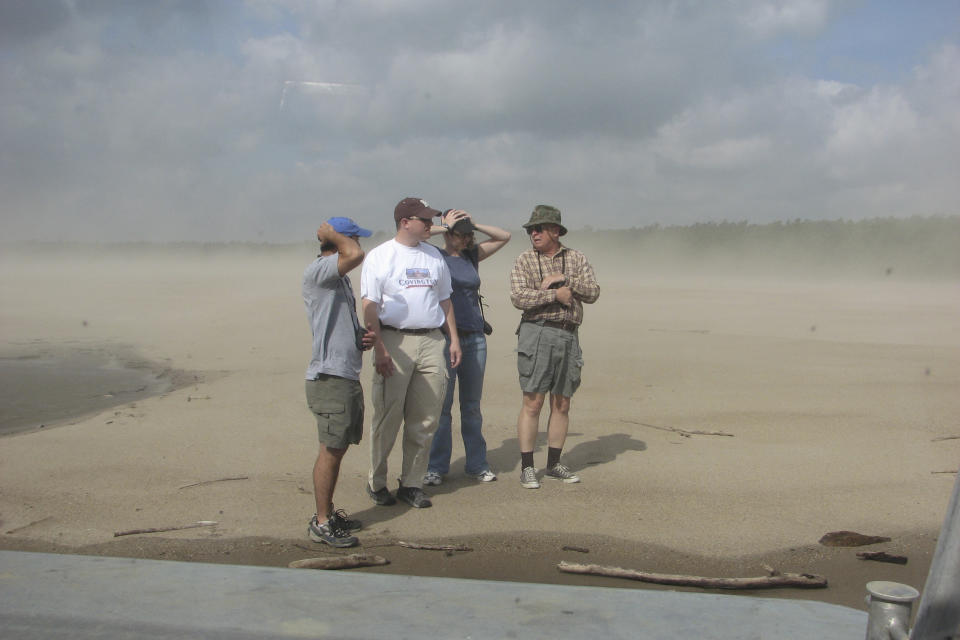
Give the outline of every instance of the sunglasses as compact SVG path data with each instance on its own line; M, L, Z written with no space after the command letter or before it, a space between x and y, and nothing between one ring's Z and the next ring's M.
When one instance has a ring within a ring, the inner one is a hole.
M546 230L549 230L553 225L537 224L529 226L526 230L529 235L535 232L537 233L541 233Z
M417 220L427 226L432 226L432 219L415 216L411 216L407 219L413 220Z

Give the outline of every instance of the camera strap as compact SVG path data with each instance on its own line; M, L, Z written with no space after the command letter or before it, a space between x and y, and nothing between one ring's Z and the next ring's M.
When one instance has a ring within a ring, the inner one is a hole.
M540 252L538 250L536 253L537 257L539 274L540 278L540 282L542 282L544 277L541 260ZM566 276L565 269L566 258L566 254L565 250L561 249L561 274Z
M471 263L479 275L479 249L474 246L471 250L463 252ZM486 326L486 322L484 314L484 297L477 288L478 304L480 308L481 318Z
M355 335L359 334L361 329L356 310L356 301L349 280L346 276L342 276L339 281L341 287L345 296L350 312L351 319L355 330Z
M565 248L560 248L561 256L561 273L566 279L566 252ZM541 284L544 278L540 253L538 250L535 255L537 255L538 267L540 278ZM564 313L565 318L569 310L565 306L561 305ZM558 302L553 304L559 304Z

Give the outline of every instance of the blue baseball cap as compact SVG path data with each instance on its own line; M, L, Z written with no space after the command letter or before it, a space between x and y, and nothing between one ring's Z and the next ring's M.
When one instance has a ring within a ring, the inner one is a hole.
M332 217L327 221L333 228L333 229L342 235L348 236L370 237L373 231L359 227L352 219L345 217Z

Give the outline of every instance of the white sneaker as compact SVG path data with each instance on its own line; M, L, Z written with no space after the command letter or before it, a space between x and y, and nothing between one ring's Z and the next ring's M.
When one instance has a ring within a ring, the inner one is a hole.
M530 489L538 489L541 485L537 478L537 470L533 467L524 467L521 472L521 486Z
M423 480L423 484L429 486L439 486L442 482L442 477L438 472L428 471L424 476Z
M477 480L481 482L490 482L498 480L496 474L489 469L487 469L477 474L467 473L466 475Z

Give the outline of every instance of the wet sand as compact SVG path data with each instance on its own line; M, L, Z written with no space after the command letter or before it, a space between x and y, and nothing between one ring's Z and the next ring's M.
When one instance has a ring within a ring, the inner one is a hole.
M191 377L183 372L171 370L138 357L133 350L117 345L74 347L67 345L52 346L40 340L7 348L6 357L0 357L0 436L63 425L117 406L167 392L189 381Z
M548 482L538 492L519 488L515 422L519 404L513 351L518 313L509 306L506 279L521 238L481 267L492 325L484 408L490 462L501 480L484 486L462 477L462 448L455 444L452 476L434 491L434 508L374 507L362 491L369 458L365 442L349 451L344 461L336 503L364 521L362 548L389 557L388 572L636 587L625 580L571 576L555 570L560 560L608 564L649 571L731 576L762 575L764 562L784 571L820 573L830 580L828 590L773 590L762 595L813 598L862 608L865 581L884 578L922 587L960 459L960 440L937 440L959 434L960 300L954 284L887 279L814 281L791 278L623 270L630 257L592 252L603 293L587 313L581 337L586 362L583 385L574 399L565 459L584 479L575 486ZM132 349L147 362L194 375L184 386L101 411L57 427L0 438L0 548L278 565L331 551L304 538L305 523L313 512L310 473L316 446L315 427L301 395L310 342L299 293L299 275L314 254L292 250L244 255L92 255L80 260L20 260L0 271L0 358L21 356L23 345L42 343L56 349ZM906 567L856 560L857 549L824 547L816 543L825 532L845 529L891 537L891 542L864 548L908 555ZM468 543L475 551L450 555L397 548L395 541ZM187 524L215 519L216 527L115 538L116 531ZM541 438L536 460L542 466L546 448ZM589 553L562 550L563 545L587 548Z

